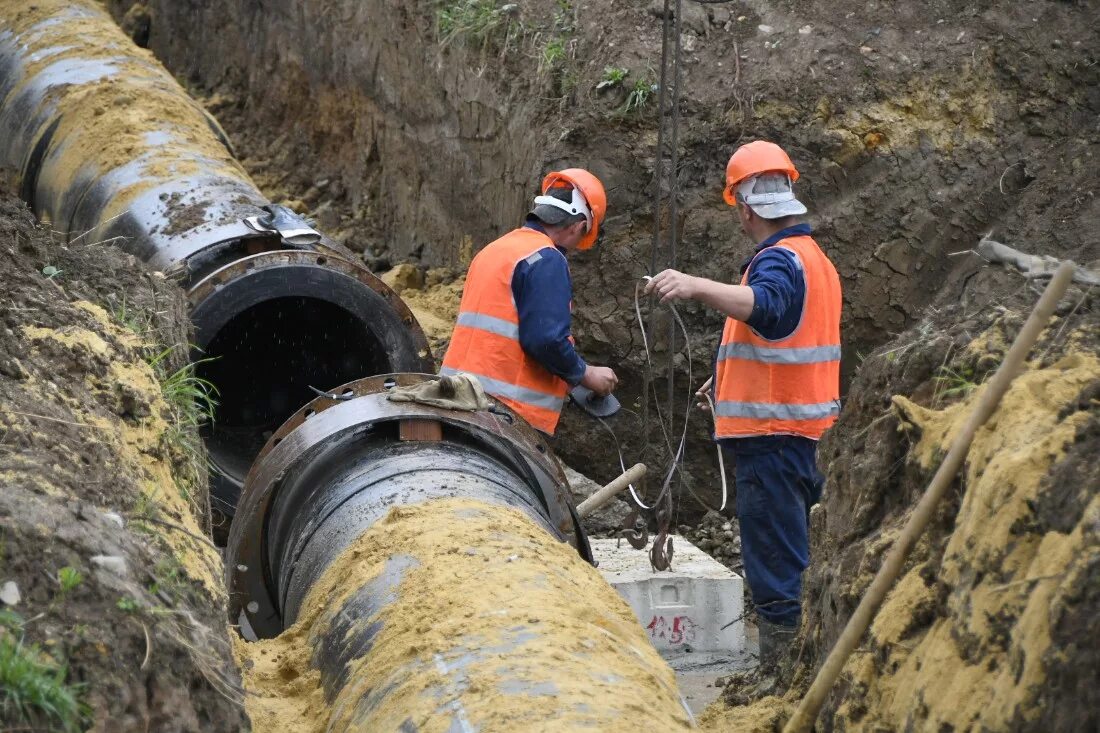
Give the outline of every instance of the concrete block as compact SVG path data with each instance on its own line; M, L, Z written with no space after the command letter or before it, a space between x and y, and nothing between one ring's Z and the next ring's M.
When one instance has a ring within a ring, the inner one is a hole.
M745 630L743 620L743 579L680 536L673 536L674 554L671 571L653 572L646 550L636 550L624 541L618 548L616 539L591 539L591 547L601 573L629 604L658 650L663 652L688 651L738 654L745 649Z

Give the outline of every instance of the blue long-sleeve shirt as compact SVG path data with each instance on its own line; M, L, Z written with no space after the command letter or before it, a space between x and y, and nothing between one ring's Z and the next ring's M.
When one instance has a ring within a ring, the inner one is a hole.
M519 340L522 349L549 371L574 386L583 378L587 366L570 340L571 323L572 282L564 252L551 245L537 252L539 257L529 257L518 264L513 273L511 287L519 318ZM524 226L546 233L538 221L528 220Z
M742 274L752 262L747 284L754 291L754 302L753 311L745 322L764 339L778 340L791 335L800 322L805 295L805 279L796 257L790 250L771 246L788 237L811 235L812 230L809 224L801 223L778 231L760 243L754 251L755 262L751 257L744 262L741 269Z
M777 232L757 245L752 256L744 261L740 270L743 274L751 262L747 284L754 291L754 304L752 312L746 322L758 335L767 340L778 340L791 335L801 321L806 289L804 275L795 255L789 250L771 246L788 237L810 235L812 230L809 224L800 223ZM799 442L808 439L791 436L758 436L739 438L726 438L719 441L722 447L735 453L752 454L771 451L784 441L794 440ZM717 361L715 361L715 379L717 372Z

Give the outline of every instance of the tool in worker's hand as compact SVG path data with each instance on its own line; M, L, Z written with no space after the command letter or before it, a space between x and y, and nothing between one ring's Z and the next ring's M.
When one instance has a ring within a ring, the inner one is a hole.
M602 396L581 385L577 385L571 389L570 394L573 402L584 411L595 417L602 418L614 415L621 409L621 402L613 395Z

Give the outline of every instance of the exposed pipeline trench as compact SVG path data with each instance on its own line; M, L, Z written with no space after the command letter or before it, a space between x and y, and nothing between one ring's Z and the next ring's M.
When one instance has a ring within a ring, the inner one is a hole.
M642 724L664 730L690 726L673 678L627 607L586 561L591 558L560 467L541 436L503 407L469 414L386 399L393 386L421 382L431 362L424 335L403 302L346 251L292 213L271 206L235 160L220 129L146 50L137 49L93 0L0 0L0 164L14 172L27 203L75 246L117 245L154 268L179 279L189 297L200 375L217 385L220 404L213 428L204 436L213 463L212 492L219 512L234 517L225 551L231 620L280 648L266 660L283 659L272 683L254 656L244 675L256 685L250 709L258 730L514 730L536 725L632 730Z
M293 410L312 397L309 387L337 384L366 374L423 370L431 364L426 341L412 314L389 288L353 259L353 255L300 220L289 216L283 228L290 236L250 229L244 219L267 215L262 207L270 205L233 157L216 122L199 107L149 53L137 48L93 2L4 2L5 24L0 34L0 164L18 175L21 193L38 217L79 243L112 242L159 270L177 277L189 296L199 374L219 387L221 407L206 440L214 470L212 490L216 510L231 517L246 472L264 441Z

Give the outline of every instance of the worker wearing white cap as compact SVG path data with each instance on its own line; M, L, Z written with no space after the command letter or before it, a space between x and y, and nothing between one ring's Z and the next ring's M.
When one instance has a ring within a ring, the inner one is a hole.
M816 465L816 442L839 414L839 389L841 285L835 268L811 236L811 227L801 219L808 209L793 193L799 175L786 153L772 142L756 141L740 147L728 161L724 197L736 209L743 230L757 246L742 268L740 284L728 284L665 269L646 285L664 301L693 298L727 315L713 376L700 390L700 395L714 393L715 440L736 457L736 509L740 526L745 572L757 611L762 666L772 666L795 633L801 614L801 574L809 563L808 519L810 507L819 500L824 480Z

